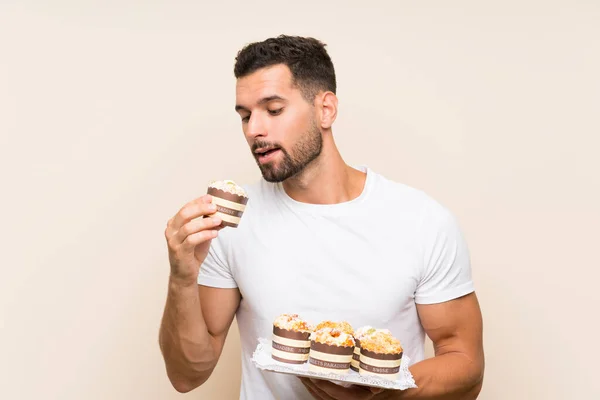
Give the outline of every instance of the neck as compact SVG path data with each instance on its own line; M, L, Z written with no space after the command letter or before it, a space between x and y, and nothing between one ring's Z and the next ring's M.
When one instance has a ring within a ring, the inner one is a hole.
M324 134L322 151L319 157L305 167L303 171L293 177L289 178L283 182L283 188L290 197L299 202L315 204L335 204L349 201L359 196L363 191L366 178L366 174L353 168L344 162L330 134Z

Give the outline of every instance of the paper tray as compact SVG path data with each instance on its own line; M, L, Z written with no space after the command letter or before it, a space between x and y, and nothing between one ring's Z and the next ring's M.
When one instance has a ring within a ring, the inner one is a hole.
M402 358L398 379L393 381L373 376L364 376L352 370L346 375L316 373L308 370L308 364L289 364L280 362L271 358L271 340L263 338L259 338L259 342L253 356L253 362L257 368L274 372L328 380L343 386L348 386L352 384L388 389L404 390L417 387L408 367L410 360L405 354Z

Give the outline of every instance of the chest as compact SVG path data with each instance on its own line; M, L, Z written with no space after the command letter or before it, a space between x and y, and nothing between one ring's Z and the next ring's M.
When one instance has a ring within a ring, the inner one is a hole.
M421 270L422 256L413 231L405 226L399 227L391 220L376 219L369 215L330 218L326 216L278 219L275 215L263 221L251 235L246 235L245 243L238 243L231 253L234 277L241 291L243 308L255 318L267 321L282 313L297 313L312 321L327 319L345 319L357 324L366 324L372 321L383 323L393 319L403 308L414 306L414 294Z
M388 221L378 220L369 216L304 218L300 221L289 220L284 223L277 223L271 219L253 234L248 236L245 243L237 245L232 251L234 277L243 296L243 308L257 318L269 321L280 313L297 313L312 321L327 319L346 319L356 324L383 323L392 319L401 309L414 305L414 294L420 273L422 258L411 229L395 229Z

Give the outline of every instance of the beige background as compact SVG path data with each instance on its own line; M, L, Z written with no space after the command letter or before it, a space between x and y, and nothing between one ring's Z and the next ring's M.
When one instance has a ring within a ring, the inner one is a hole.
M486 382L480 399L600 399L598 372L598 281L599 214L600 4L595 1L370 1L380 9L359 7L360 2L270 2L132 1L2 1L0 7L0 172L2 181L0 311L0 399L122 400L137 399L236 399L239 381L239 343L235 326L215 374L205 386L185 396L177 394L167 381L157 343L168 272L163 230L167 220L186 201L203 194L208 180L229 178L245 183L259 178L234 112L233 59L244 43L282 33L313 35L327 42L338 72L340 110L334 133L349 164L366 164L389 177L426 190L458 215L471 247L475 279L485 318Z

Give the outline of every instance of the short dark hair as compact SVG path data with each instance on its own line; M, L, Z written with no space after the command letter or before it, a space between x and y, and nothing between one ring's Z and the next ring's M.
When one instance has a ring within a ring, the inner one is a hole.
M336 93L336 78L333 63L325 48L325 44L315 38L295 36L280 35L280 36L248 44L239 51L237 55L234 70L235 77L240 78L251 74L259 69L279 64L286 64L292 73L293 84L299 87L305 99L312 104L317 93L322 90Z

